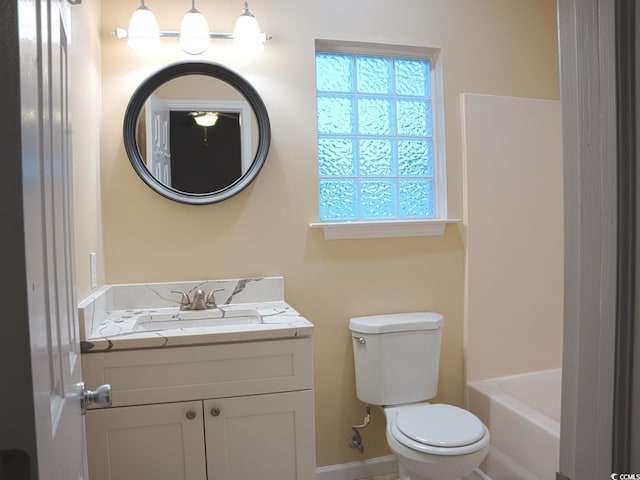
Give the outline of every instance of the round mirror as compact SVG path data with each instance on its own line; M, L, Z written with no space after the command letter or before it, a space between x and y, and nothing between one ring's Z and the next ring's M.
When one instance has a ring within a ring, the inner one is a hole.
M123 132L125 149L133 167L142 180L154 190L167 198L187 204L206 204L222 201L240 192L257 176L266 159L270 143L270 124L265 105L256 90L241 76L221 65L212 63L186 62L171 65L155 73L141 84L131 97L125 115Z

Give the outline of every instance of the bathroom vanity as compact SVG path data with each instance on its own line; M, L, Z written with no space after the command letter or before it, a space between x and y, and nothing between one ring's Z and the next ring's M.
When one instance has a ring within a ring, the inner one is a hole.
M282 277L168 284L107 286L80 305L80 316L86 332L82 358L84 378L89 389L108 382L112 388L112 408L89 408L86 419L89 473L92 480L164 479L207 480L291 480L315 477L315 457L312 352L312 325L284 301ZM180 297L171 291L193 292L197 288L217 291L218 307L209 311L185 312L178 310Z

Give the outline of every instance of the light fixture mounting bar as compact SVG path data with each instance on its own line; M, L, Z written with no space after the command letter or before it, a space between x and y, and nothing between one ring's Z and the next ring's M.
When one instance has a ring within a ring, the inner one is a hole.
M233 33L224 33L210 32L209 37L213 39L234 39ZM180 31L159 31L159 37L176 38L180 38Z
M209 37L213 39L220 39L233 40L235 34L231 33L210 32ZM177 31L159 31L159 36L169 38L179 38L181 32ZM113 30L113 35L120 39L127 38L128 33L126 29L119 27ZM267 33L263 33L265 40L272 40L273 36Z

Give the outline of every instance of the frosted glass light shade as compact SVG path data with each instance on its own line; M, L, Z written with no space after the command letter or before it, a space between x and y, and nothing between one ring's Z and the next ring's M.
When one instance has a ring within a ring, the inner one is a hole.
M233 37L234 35L234 47L244 53L255 54L264 50L264 36L261 32L257 21L253 14L248 9L248 5L245 1L242 14L238 18L235 23Z
M130 20L127 35L128 38L127 43L129 47L137 49L143 49L157 47L159 44L159 27L154 15L142 2L141 4L133 13Z
M210 44L209 28L206 19L197 9L193 8L187 12L183 18L181 26L179 43L182 50L191 55L197 55L202 53L207 50Z

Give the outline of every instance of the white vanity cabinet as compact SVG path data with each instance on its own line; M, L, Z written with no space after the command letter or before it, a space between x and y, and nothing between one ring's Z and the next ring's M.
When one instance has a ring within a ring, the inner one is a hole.
M89 479L94 480L140 480L144 479L173 480L206 480L205 445L203 434L203 418L202 401L135 406L89 411L86 420L87 442L89 465ZM187 418L188 412L196 412L193 418Z
M83 370L87 385L111 384L113 407L105 409L90 409L85 416L90 480L256 480L301 480L315 477L315 453L312 375L312 342L310 336L289 339L184 347L93 353L83 355Z
M313 446L313 439L309 438L308 431L313 429L313 391L305 391L209 400L204 402L206 453L209 480L264 479L315 479L315 454Z

